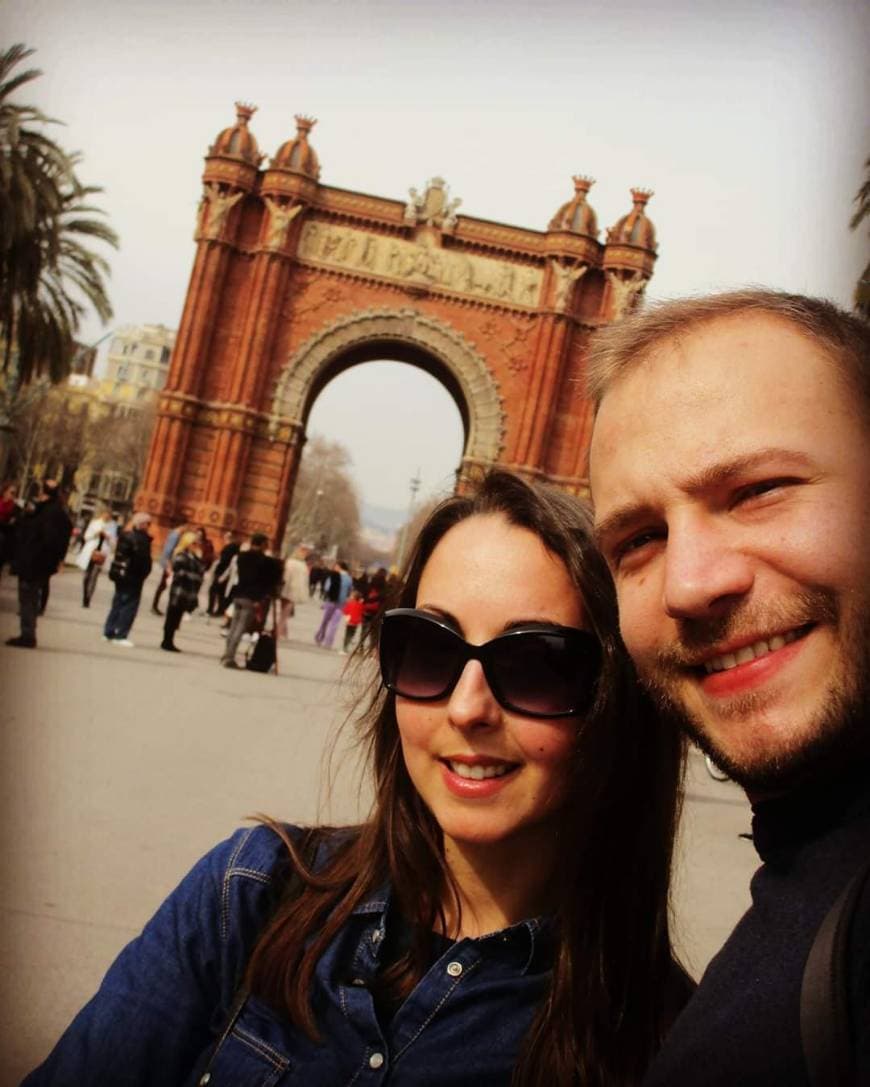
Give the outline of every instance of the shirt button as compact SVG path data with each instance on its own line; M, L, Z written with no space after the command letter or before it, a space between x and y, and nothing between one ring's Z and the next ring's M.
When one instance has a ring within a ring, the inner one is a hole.
M382 939L384 934L381 929L376 929L372 934L371 939L373 944L378 944Z
M352 985L358 987L365 987L365 980L361 978L357 977L357 978L352 979Z
M201 1078L198 1082L198 1087L205 1087L210 1082L211 1078L211 1072L206 1072Z
M369 1066L374 1070L380 1069L384 1063L384 1057L382 1053L378 1052L374 1052L369 1059Z
M453 961L448 964L446 968L448 974L452 977L459 977L463 971L463 965L459 962Z

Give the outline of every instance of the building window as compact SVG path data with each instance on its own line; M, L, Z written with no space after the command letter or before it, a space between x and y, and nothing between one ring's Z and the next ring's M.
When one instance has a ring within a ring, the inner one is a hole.
M164 364L169 362L170 354L170 349L164 346L161 351L160 362Z
M150 361L154 359L154 354L153 350L148 349L150 350L146 350L145 355L146 360Z

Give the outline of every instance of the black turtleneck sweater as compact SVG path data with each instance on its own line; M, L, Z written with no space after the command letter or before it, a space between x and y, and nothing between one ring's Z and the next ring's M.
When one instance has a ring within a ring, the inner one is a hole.
M820 924L851 877L870 860L870 767L865 765L832 784L816 785L754 806L753 839L763 863L751 882L752 904L718 955L712 960L697 991L673 1027L644 1082L644 1087L808 1087L799 1027L799 996L804 965ZM850 1017L860 1084L870 1084L870 880L866 882L850 931L848 980Z

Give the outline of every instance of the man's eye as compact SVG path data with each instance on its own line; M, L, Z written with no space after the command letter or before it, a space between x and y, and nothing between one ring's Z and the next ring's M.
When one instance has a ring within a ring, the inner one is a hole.
M791 477L779 477L759 481L740 488L736 496L736 504L754 499L789 486L798 481Z
M617 563L624 559L629 557L643 549L647 545L661 538L662 533L654 530L646 530L629 537L618 544L614 551L614 557Z

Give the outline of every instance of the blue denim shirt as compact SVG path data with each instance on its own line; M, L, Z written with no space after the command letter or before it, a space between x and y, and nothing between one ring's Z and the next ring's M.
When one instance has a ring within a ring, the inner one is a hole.
M255 997L249 997L228 1034L224 1029L245 964L268 913L273 874L287 851L274 833L259 827L240 831L203 857L112 965L96 995L77 1016L45 1063L27 1077L21 1087L198 1087L208 1064L207 1087L364 1087L387 1084L397 1087L506 1087L523 1038L549 983L552 949L547 925L532 919L483 938L458 940L437 960L383 1030L379 1024L368 985L376 975L389 903L389 887L362 902L319 961L311 1000L323 1040L318 1044ZM215 1043L226 1032L213 1057Z

